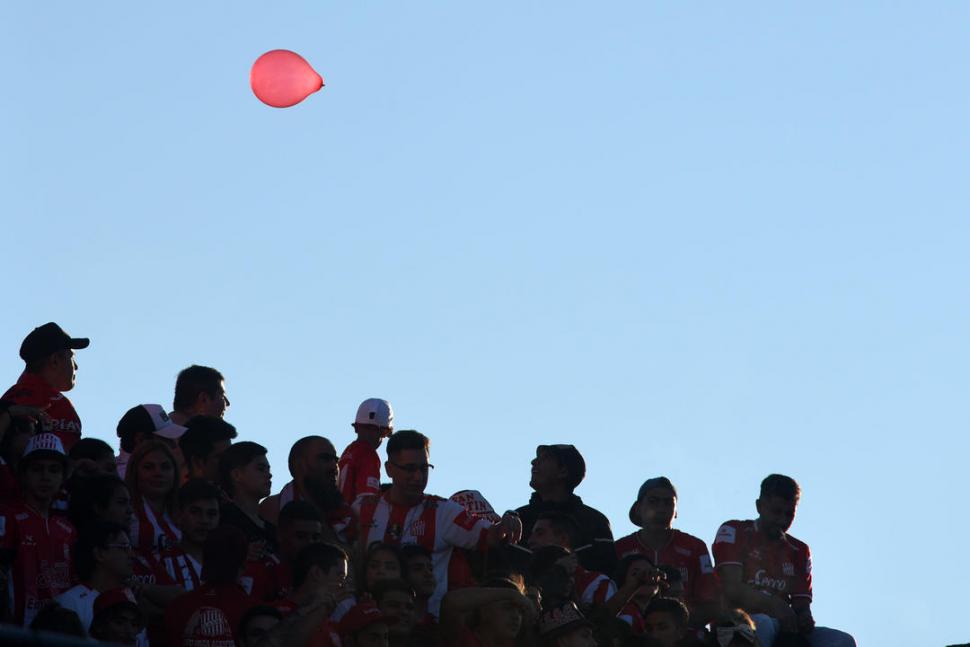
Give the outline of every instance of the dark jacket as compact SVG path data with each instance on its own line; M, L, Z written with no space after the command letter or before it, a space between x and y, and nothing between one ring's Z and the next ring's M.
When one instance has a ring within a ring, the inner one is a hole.
M526 545L536 520L542 512L556 512L568 514L576 521L581 533L577 545L573 547L582 565L585 569L612 575L616 562L616 558L611 527L608 519L599 511L584 504L579 496L573 495L565 502L547 502L542 500L537 493L533 493L528 504L517 509L523 525L522 545Z

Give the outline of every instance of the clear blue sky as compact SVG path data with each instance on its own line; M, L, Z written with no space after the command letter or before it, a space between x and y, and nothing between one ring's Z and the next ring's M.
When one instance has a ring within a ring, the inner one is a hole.
M278 486L286 481L285 454L296 437L319 432L344 447L358 402L373 395L392 401L400 428L417 428L432 437L433 492L478 488L500 509L527 501L529 460L537 443L575 442L590 469L578 493L609 516L619 537L633 530L625 514L643 478L667 474L681 491L679 527L711 542L720 521L753 516L758 483L770 471L791 474L805 493L792 533L814 549L817 620L853 632L862 645L943 644L970 640L964 621L968 411L968 85L970 5L960 2L817 2L796 7L728 3L204 2L61 2L3 2L0 12L4 89L0 98L0 213L6 277L0 330L7 383L19 375L18 346L30 328L52 319L93 343L79 354L79 383L72 395L87 434L112 440L119 415L141 401L170 405L175 374L193 361L222 369L241 436L268 445ZM258 103L248 88L249 66L262 52L276 47L299 51L325 77L328 87L293 109L275 110Z

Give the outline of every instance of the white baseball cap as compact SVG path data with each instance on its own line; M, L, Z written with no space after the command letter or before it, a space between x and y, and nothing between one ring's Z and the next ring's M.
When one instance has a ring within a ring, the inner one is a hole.
M62 457L66 457L66 453L60 439L54 433L41 433L33 436L29 439L26 445L22 456L26 457L31 454L37 452L46 452L58 454Z
M355 421L355 424L373 425L384 428L393 428L393 411L390 403L385 400L376 398L370 398L361 403L358 409Z
M155 404L142 404L131 408L118 423L117 432L119 437L123 437L127 433L153 433L158 436L167 439L176 440L184 434L187 428L172 422L162 406Z

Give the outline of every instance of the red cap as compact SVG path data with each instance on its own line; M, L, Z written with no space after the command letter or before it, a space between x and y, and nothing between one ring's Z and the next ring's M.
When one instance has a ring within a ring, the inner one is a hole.
M368 626L379 623L383 623L387 625L395 624L398 620L397 618L384 615L380 610L373 602L368 600L360 602L350 609L340 621L338 625L338 633L343 637L352 636Z
M137 604L133 594L128 588L117 588L102 592L95 600L93 606L94 616L119 604L126 604L131 606L138 610Z

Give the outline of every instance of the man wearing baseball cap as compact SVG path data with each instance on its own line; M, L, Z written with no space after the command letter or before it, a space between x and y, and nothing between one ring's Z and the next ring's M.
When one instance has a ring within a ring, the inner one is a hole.
M612 530L608 519L599 511L585 504L574 492L585 476L586 470L585 461L575 446L567 444L538 445L532 464L530 484L534 491L528 504L517 509L523 524L522 544L527 544L535 522L543 512L558 512L571 516L581 531L574 549L584 569L612 574L615 563Z
M39 611L50 601L71 587L72 559L75 529L68 521L59 516L51 514L54 500L61 490L67 468L67 458L60 439L50 432L32 436L17 467L22 502L4 508L0 515L0 567L6 574L11 598L8 602L14 623L28 626Z
M119 454L116 460L119 476L124 480L128 459L137 447L143 443L155 439L162 439L174 450L176 446L176 441L186 432L187 428L183 426L175 424L169 417L162 406L157 404L142 404L131 408L126 412L117 425L116 432L120 440L120 447Z
M685 593L684 600L690 612L690 628L700 629L717 614L720 593L708 549L704 541L687 533L671 528L677 513L677 491L667 477L661 476L648 479L641 485L636 499L629 511L630 520L639 530L616 541L615 546L617 558L621 559L631 554L644 554L656 567L667 566L675 567L681 574Z
M59 437L65 451L69 451L81 434L81 421L71 402L63 393L75 387L77 364L74 351L89 347L89 338L73 338L54 322L50 322L34 329L23 341L20 350L20 357L25 363L25 369L16 383L0 399L11 403L36 407L46 412L49 417L47 429Z
M359 406L353 427L359 438L345 449L338 463L339 475L338 485L345 502L352 505L360 495L379 494L381 462L377 452L384 439L393 433L393 411L389 402L376 398L368 398Z

